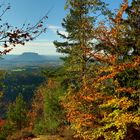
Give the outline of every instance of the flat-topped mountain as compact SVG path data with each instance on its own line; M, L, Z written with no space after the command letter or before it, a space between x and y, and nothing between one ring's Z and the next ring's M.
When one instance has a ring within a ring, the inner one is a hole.
M45 61L46 60L44 56L43 58L43 56L38 54L39 53L26 52L22 54L11 60L14 61Z
M9 68L18 67L33 66L39 66L37 67L44 66L52 66L61 65L62 63L61 59L60 61L60 56L58 55L41 55L37 53L31 52L26 52L20 55L7 55L3 56L1 60L0 61L0 68Z

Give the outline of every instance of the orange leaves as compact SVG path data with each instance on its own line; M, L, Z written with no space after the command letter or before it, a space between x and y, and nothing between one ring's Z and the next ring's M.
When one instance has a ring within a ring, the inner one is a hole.
M105 76L103 76L98 79L97 78L97 82L101 82L108 79L115 77L119 72L112 72L112 73Z
M128 6L128 0L124 0L124 1L119 10L117 14L114 19L109 19L110 23L112 23L112 24L109 29L108 25L107 27L106 24L104 22L100 22L99 25L96 30L96 39L100 40L102 42L100 42L101 44L100 45L105 47L107 47L103 49L108 49L110 53L114 55L115 54L120 53L116 51L119 49L121 40L120 41L121 36L123 39L124 35L124 32L125 28L123 24L121 24L122 17L125 11ZM113 20L113 24L112 22Z
M128 0L124 0L124 1L119 10L115 18L111 20L115 23L115 26L111 29L109 33L111 35L109 35L112 39L110 40L113 40L114 37L115 45L117 45L117 38L119 38L119 37L122 32L120 32L123 27L120 23L123 15L128 6Z
M0 120L0 129L6 122L6 121L1 119Z
M98 61L106 63L113 64L116 62L117 58L115 55L106 55L103 53L98 53L94 54L91 54L92 58L93 57Z
M84 95L85 94L85 90L86 90L87 92L88 88L84 88L86 89L82 89L80 91L76 93L71 93L73 92L69 91L68 95L65 96L63 104L64 106L67 110L67 119L71 122L72 126L72 128L76 131L81 135L83 133L82 129L89 127L93 128L93 123L96 118L94 115L95 114L90 113L85 107L87 107L88 104L88 109L92 111L92 103L90 107L90 102L92 102L92 97Z
M76 117L74 122L73 123L77 124L78 127L80 124L80 127L91 127L93 124L94 116L90 114L82 113L82 111L79 115L79 116Z
M125 71L127 69L132 69L139 66L140 64L140 57L139 56L135 57L132 61L133 62L126 63L126 62L124 63L120 63L115 65L116 64L114 64L110 66L104 66L102 73L104 71L110 73L108 74L104 74L104 75L97 78L96 81L96 82L100 82L114 77L119 73ZM104 62L106 60L105 58ZM131 89L126 89L129 90Z
M128 68L131 68L129 69L136 67L140 65L140 57L138 56L136 57L131 61L133 62L125 63L127 62L120 64L116 65L114 68L114 70L120 72L124 71Z
M128 0L124 0L124 1L121 6L121 7L118 12L114 20L115 23L120 23L123 13L124 13L128 6Z
M81 96L81 98L89 102L96 100L91 96Z
M136 90L130 87L128 88L122 87L124 88L120 88L116 89L116 92L120 92L131 93L136 93Z

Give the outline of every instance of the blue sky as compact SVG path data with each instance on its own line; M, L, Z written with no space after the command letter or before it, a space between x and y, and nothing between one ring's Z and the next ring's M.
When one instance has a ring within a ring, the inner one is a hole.
M36 52L40 54L47 55L52 55L56 54L56 50L54 46L53 45L53 41L59 39L59 36L57 36L56 31L57 29L61 31L62 32L64 32L64 29L61 28L61 24L62 20L66 15L66 11L64 10L65 0L4 0L4 3L10 3L11 7L11 9L5 14L3 19L4 21L8 21L11 25L21 27L24 22L33 24L35 23L51 9L48 16L49 17L47 21L46 27L48 28L47 31L47 33L42 35L37 39L33 41L28 43L24 46L19 46L14 49L10 54L20 54L24 52ZM106 2L110 4L110 8L113 9L117 9L122 1L123 0L103 0Z

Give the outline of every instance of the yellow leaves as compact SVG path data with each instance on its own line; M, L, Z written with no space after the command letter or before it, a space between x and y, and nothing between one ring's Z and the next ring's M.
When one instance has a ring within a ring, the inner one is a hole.
M118 103L119 107L123 109L121 110L125 110L134 105L134 103L126 97L124 97L120 99Z
M129 131L128 128L130 126L133 124L136 124L138 127L140 124L140 116L135 113L136 112L130 113L132 112L127 112L117 109L119 110L115 110L109 114L108 115L106 118L102 119L103 120L102 123L106 124L103 127L99 128L102 133L105 137L110 133L114 132L114 136L112 137L115 137L115 140L118 139L116 140L124 139L126 137L126 133ZM107 139L111 138L111 137L110 135Z
M112 106L118 102L118 99L116 97L115 99L107 100L109 101L105 104L102 104L101 107L105 107Z
M3 97L3 92L0 91L0 98Z
M121 114L117 117L115 121L115 125L119 128L123 126L128 124L135 123L139 125L140 125L140 116L135 116L134 114L128 113L123 113Z
M55 89L53 88L57 87L57 82L56 82L53 80L49 79L47 85L48 88L51 89Z
M133 101L131 101L126 97L121 97L123 98L118 99L120 98L114 98L107 101L108 102L101 105L100 106L101 108L108 107L112 107L121 108L122 110L126 110L130 107L134 105Z
M137 124L138 125L140 125L140 116L136 116L133 118L133 122Z

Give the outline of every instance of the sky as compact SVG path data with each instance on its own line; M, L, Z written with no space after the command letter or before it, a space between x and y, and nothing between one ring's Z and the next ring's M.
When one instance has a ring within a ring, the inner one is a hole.
M54 55L58 54L53 44L54 39L55 40L59 40L60 39L56 32L58 29L61 33L65 33L64 29L61 26L62 21L64 17L65 17L67 13L68 12L64 10L65 1L67 0L0 0L0 4L6 4L10 3L11 7L11 9L5 13L4 18L3 16L3 21L5 21L14 26L18 26L18 27L22 26L23 23L29 23L34 24L42 17L47 13L48 13L48 18L45 26L47 27L47 32L38 37L37 39L31 42L25 44L27 45L24 46L19 46L13 49L10 53L11 54L21 54L24 52L35 52L44 55ZM119 8L120 3L124 0L103 0L106 2L110 4L109 7L111 9L115 9ZM49 10L49 14L48 12Z

